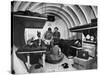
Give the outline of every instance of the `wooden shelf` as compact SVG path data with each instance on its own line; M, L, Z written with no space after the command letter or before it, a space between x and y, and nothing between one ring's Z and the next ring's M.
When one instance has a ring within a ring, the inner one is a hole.
M83 43L95 44L96 44L96 42L90 41L83 41Z
M73 32L81 32L86 30L95 29L98 27L96 25L95 27L83 28L82 29L70 30Z
M30 16L19 15L15 15L13 16L20 17L27 18L38 19L46 20L48 19L44 17L40 17Z
M81 25L83 26L78 26L71 28L70 29L71 32L82 32L87 30L96 29L97 29L97 23L89 23L91 24Z
M24 54L35 53L45 53L47 51L30 51L32 52L28 51L30 52L26 51L28 52L18 52L18 54Z
M17 15L15 14L13 18L13 20L19 23L23 23L23 24L25 28L39 28L37 29L41 28L41 30L44 26L47 20L47 18L43 17L39 17L31 16Z

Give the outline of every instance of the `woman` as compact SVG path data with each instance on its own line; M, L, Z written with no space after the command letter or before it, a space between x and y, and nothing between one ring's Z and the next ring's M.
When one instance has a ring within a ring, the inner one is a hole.
M52 30L49 26L48 31L46 31L44 35L44 39L46 44L50 45L50 43L53 37L53 36Z

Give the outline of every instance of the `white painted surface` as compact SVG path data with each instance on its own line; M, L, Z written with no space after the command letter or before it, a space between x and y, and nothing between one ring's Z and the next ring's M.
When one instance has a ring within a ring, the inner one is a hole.
M34 29L30 28L32 29L26 28L25 31L25 41L26 41L31 38L34 37L34 39L37 39L37 31L40 31L41 33L41 34L42 39L44 34L50 26L52 29L53 32L54 30L54 28L57 27L59 28L59 32L61 33L61 38L64 39L68 39L69 35L68 34L68 30L65 24L60 18L56 18L55 22L49 22L47 21L44 26L43 29Z
M26 68L23 62L17 57L15 53L17 50L17 49L14 45L13 50L13 67L16 74L23 74L28 73Z

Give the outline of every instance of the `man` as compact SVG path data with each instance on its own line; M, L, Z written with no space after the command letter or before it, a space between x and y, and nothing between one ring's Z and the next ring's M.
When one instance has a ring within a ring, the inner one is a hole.
M40 47L45 46L45 44L43 40L41 38L41 33L37 31L37 35L38 39L34 40L33 45L33 47L37 47L42 46Z
M58 27L55 27L54 29L53 36L54 44L58 44L60 39L60 32L58 31Z

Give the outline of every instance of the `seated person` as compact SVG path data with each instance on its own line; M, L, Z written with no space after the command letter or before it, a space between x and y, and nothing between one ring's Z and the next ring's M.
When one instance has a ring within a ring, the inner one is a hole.
M19 58L25 63L27 63L27 54L18 54L18 51L25 50L23 48L26 48L25 47L30 49L31 48L36 48L42 46L40 47L45 46L45 44L41 39L41 33L39 32L37 32L37 35L38 39L37 39L32 42L27 42L29 43L22 48L21 49L20 47L16 53ZM35 54L31 53L30 54L30 63L31 65L38 64L38 68L42 66L39 61L41 58L42 57L42 53L33 53ZM31 43L33 44L30 44Z
M41 38L41 33L39 32L37 32L37 35L38 39L34 40L32 46L32 48L42 47L46 45L45 44L43 40ZM42 54L43 53L38 53L34 54L30 54L30 60L31 58L30 63L33 64L38 64L38 67L39 65L42 66L39 61L40 58L41 60Z
M38 39L34 40L32 46L33 47L41 47L45 46L45 44L43 40L41 38L41 33L37 31L37 35Z

